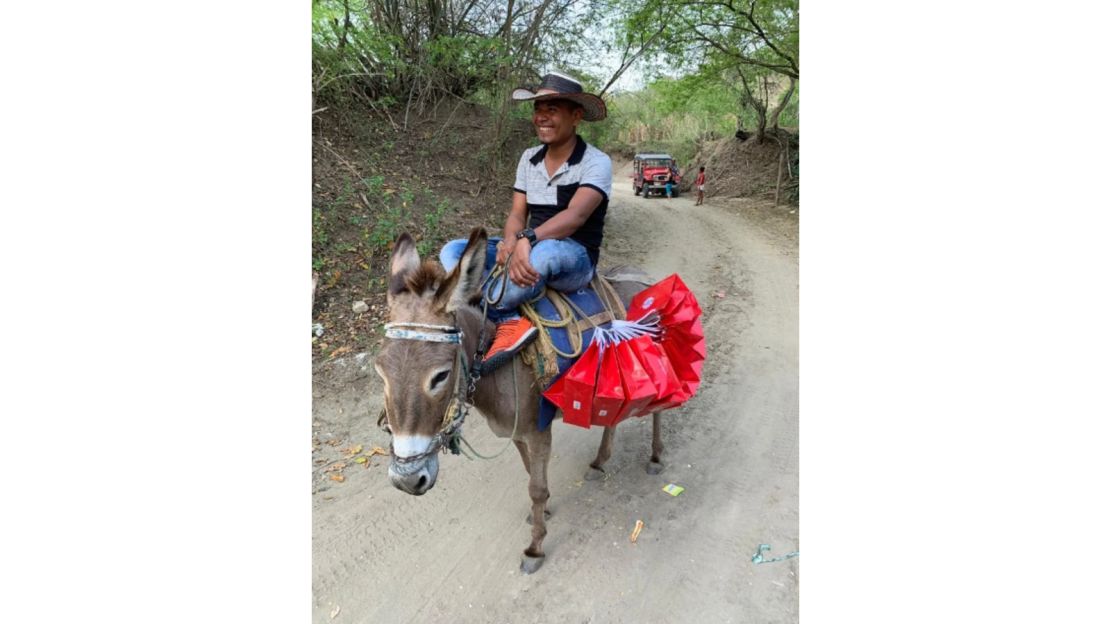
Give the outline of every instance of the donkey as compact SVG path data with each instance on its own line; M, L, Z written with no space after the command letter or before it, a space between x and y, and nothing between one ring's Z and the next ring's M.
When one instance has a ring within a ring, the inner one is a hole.
M551 450L552 430L537 431L540 391L529 367L516 358L511 363L482 376L471 385L467 372L479 363L471 361L477 351L479 336L493 336L494 324L485 318L479 305L486 258L487 232L479 227L472 231L460 262L448 276L436 260L422 260L407 232L396 240L390 263L387 339L373 365L384 383L386 429L392 435L392 460L388 472L392 485L409 494L423 495L435 485L439 467L438 452L445 443L454 398L466 397L486 419L495 436L512 438L529 476L531 543L523 552L521 570L528 575L543 566L548 498L547 468ZM605 427L596 457L584 477L590 481L599 478L611 453L613 427ZM652 454L646 470L655 475L663 470L660 413L653 413ZM647 281L613 281L614 286L626 307L633 295L646 287Z

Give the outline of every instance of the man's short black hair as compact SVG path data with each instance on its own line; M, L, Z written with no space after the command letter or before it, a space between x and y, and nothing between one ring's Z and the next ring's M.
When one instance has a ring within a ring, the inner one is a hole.
M551 99L534 101L534 107L543 102L559 103L567 106L572 111L576 109L580 109L585 110L585 107L580 103L570 99L555 98Z
M705 170L705 166L701 166L700 169L701 172L704 172Z

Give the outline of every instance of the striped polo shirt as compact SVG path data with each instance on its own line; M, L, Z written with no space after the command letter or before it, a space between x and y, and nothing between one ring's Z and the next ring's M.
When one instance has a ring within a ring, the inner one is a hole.
M514 190L525 195L530 216L528 226L535 229L559 212L566 209L575 192L581 187L589 187L599 192L603 199L584 224L569 237L585 246L592 264L597 265L603 234L603 227L612 185L611 159L603 152L588 143L580 136L576 136L576 144L570 158L549 177L544 162L547 145L536 146L525 150L519 162Z

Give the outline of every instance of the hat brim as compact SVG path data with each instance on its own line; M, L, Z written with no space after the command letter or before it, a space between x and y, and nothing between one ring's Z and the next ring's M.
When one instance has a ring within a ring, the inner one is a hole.
M583 120L588 121L601 121L607 116L607 109L605 103L599 96L588 93L558 93L538 94L526 88L518 88L513 91L511 96L514 101L522 102L529 101L568 100L573 101L583 106L584 110Z

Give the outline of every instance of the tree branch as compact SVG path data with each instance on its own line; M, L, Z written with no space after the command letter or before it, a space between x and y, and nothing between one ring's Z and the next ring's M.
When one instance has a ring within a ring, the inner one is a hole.
M642 43L639 50L628 59L627 54L633 44L629 41L622 56L622 63L611 78L605 85L598 95L603 96L608 90L623 74L636 61L666 29L665 22L647 41Z
M756 0L750 0L749 11L745 16L761 38L773 51L789 63L793 71L793 77L797 78L799 73L799 69L795 60L793 57L781 51L769 38L754 18L754 12L756 4Z

